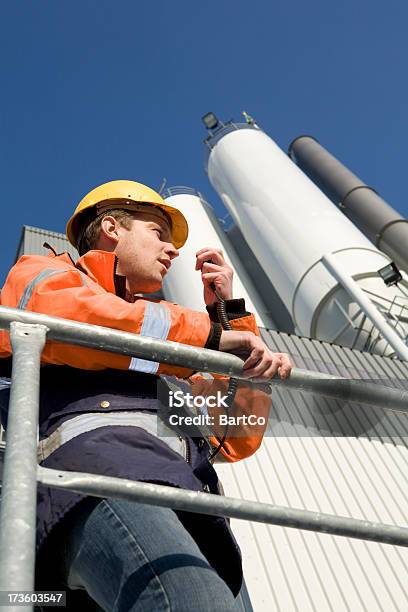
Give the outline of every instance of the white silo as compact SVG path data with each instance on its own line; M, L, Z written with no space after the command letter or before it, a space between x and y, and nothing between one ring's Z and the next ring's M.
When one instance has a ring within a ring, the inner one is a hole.
M390 264L390 259L376 248L336 207L264 132L254 125L228 123L213 131L206 142L210 150L207 167L208 176L290 313L298 331L303 335L390 355L395 354L408 361L408 348L405 342L407 327L400 315L402 308L408 304L406 290L393 286L387 288L377 271ZM405 277L401 284L406 288L408 284Z
M223 250L226 261L234 270L233 293L234 298L244 298L246 310L254 313L259 326L276 329L276 325L248 275L243 268L238 257L218 221L211 206L205 200L199 192L194 189L186 187L174 187L166 189L163 195L167 203L181 211L188 221L189 229L189 235L186 243L180 251L179 257L174 260L171 268L164 281L163 292L166 300L175 302L196 310L205 310L203 295L203 288L200 272L195 270L196 252L200 249L207 246L218 248Z

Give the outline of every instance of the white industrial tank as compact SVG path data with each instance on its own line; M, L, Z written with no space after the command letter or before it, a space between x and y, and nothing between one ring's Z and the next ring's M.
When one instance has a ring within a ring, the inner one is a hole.
M359 287L376 305L377 311L384 311L389 320L398 320L399 336L406 337L406 326L400 317L402 307L408 304L407 293L394 286L387 288L377 271L390 263L390 259L370 242L302 172L274 142L259 128L247 125L227 124L206 141L210 149L207 168L208 176L291 315L297 329L303 335L391 355L396 351L373 331L373 325L354 298L323 261L324 255L331 259L342 275L355 280Z
M223 250L226 261L234 270L233 293L234 298L244 298L246 310L254 313L259 326L276 329L275 323L240 262L238 257L223 230L220 226L211 206L204 199L198 191L187 187L173 187L166 190L163 196L168 204L180 210L187 219L189 227L189 235L186 243L180 251L179 257L174 260L171 268L164 281L163 292L166 300L175 302L196 310L205 310L203 295L203 288L200 272L195 270L196 252L203 247L209 246Z

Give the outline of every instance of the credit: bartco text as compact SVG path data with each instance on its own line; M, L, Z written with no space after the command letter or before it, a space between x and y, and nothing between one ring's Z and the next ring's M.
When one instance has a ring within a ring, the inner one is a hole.
M264 426L266 422L265 417L255 415L255 414L235 416L226 414L214 416L201 414L200 415L190 416L172 414L168 420L170 425L175 426L189 425L202 426L212 426L216 425L221 426L225 425L234 426Z

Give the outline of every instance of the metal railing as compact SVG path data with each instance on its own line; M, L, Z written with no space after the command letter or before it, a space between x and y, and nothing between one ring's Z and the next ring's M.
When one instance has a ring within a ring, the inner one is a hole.
M196 189L191 187L183 186L173 186L171 187L167 187L161 194L164 200L165 199L172 196L179 195L191 195L199 197L200 199L204 199L201 193Z
M233 122L232 120L222 124L217 128L213 131L209 130L209 136L202 142L206 145L204 155L204 168L207 173L208 170L208 161L212 150L219 141L225 136L230 133L235 131L244 129L259 130L257 126L251 124L239 122Z
M204 514L212 514L402 546L408 546L408 528L274 505L176 489L168 486L137 482L118 478L50 469L37 465L37 434L39 411L39 380L41 355L45 342L49 339L176 365L183 365L195 370L223 374L243 379L242 360L232 355L101 327L0 306L0 328L9 329L13 355L12 378L3 479L0 525L0 590L30 591L34 586L36 502L37 481L47 486L99 497L114 497ZM393 410L408 412L408 392L358 380L351 380L295 368L288 380L271 379L270 383L381 407ZM17 608L10 606L6 610L17 612Z
M335 254L331 253L323 255L321 261L327 269L338 282L360 307L362 311L382 336L394 350L396 355L403 360L408 361L408 347L404 338L402 338L388 321L377 307L358 284L339 263L336 259Z
M190 195L198 197L204 207L209 209L213 213L215 213L213 206L205 199L201 192L200 192L194 188L183 186L173 186L165 189L161 194L164 199L166 199L172 196L183 195ZM218 221L221 225L224 230L225 231L229 230L234 223L234 221L230 213L228 212L222 217L217 216L219 215L215 215Z
M217 142L226 135L231 132L244 129L259 130L259 127L253 124L249 124L244 122L235 122L231 120L222 124L214 130L209 130L210 134L204 141L205 144L208 148L210 152L214 147Z

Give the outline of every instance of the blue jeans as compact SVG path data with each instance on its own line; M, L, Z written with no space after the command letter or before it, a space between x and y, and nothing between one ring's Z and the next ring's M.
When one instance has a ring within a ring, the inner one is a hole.
M78 512L71 524L71 529L64 546L65 582L70 589L85 589L89 595L105 612L174 612L235 611L240 609L230 590L204 557L193 538L184 527L173 510L114 499L104 499L92 507Z

